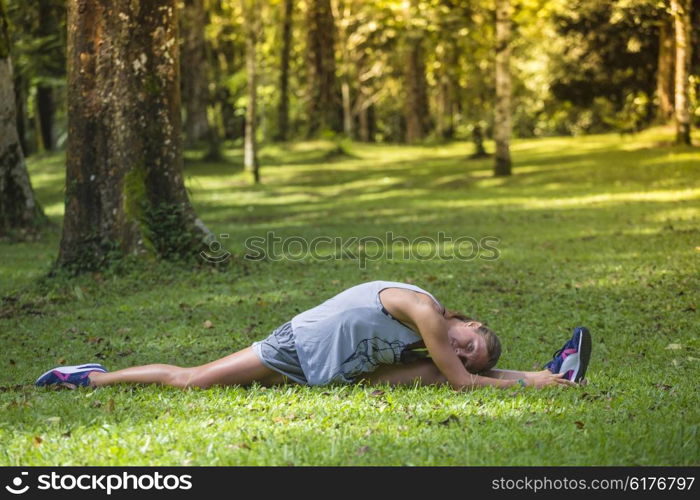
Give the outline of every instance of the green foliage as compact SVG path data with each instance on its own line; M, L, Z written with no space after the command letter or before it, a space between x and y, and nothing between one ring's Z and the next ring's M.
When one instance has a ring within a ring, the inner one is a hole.
M320 141L263 147L261 154L273 172L262 186L247 186L241 164L190 162L187 169L195 207L231 252L232 265L225 269L155 260L137 262L126 272L104 272L36 281L54 256L60 234L51 232L36 242L0 243L0 363L0 465L23 465L692 465L700 462L698 446L700 350L697 310L700 281L697 270L700 205L700 153L694 148L664 146L673 139L673 130L658 129L620 139L619 134L513 141L516 176L494 179L490 159L466 161L472 144L463 142L431 147L402 147L343 143L343 151L353 154L328 164L324 156L337 145ZM194 367L248 346L297 313L354 284L373 279L410 281L434 293L444 304L487 321L503 340L502 368L537 370L570 334L573 326L584 323L592 330L594 346L588 386L576 389L453 392L447 388L332 387L230 388L184 391L156 386L70 391L39 390L30 385L37 376L54 365L99 361L112 370L137 364L168 363ZM388 229L411 240L443 231L452 236L498 236L500 257L496 262L408 258L396 245L393 259L369 260L363 270L353 258L246 261L244 240L272 229L279 236L383 237ZM61 157L32 159L29 166L39 197L51 217L60 222L62 176L52 174ZM225 149L227 158L240 158L241 150Z
M101 235L98 231L92 231L87 233L80 243L77 247L78 249L75 253L72 260L63 262L60 267L54 266L51 270L51 275L59 275L76 276L83 273L88 273L104 269L110 269L119 264L124 257L124 253L118 241L109 238Z
M658 59L658 27L663 17L669 15L654 2L618 2L590 2L582 1L570 3L554 15L553 23L566 48L556 55L556 63L550 66L552 77L551 87L554 100L552 107L556 109L564 102L571 103L577 112L593 112L588 125L583 127L583 132L599 132L611 128L622 131L638 130L652 121L655 115L653 104L656 82L656 70Z
M142 229L145 238L154 249L159 257L168 260L192 260L197 256L196 252L199 250L200 242L193 232L193 221L189 220L188 215L181 204L167 203L154 204L144 200Z

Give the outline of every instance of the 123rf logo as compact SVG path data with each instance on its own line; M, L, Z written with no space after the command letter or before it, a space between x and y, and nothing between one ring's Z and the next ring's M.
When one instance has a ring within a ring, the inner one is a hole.
M143 474L139 475L127 473L102 475L98 474L85 474L77 475L52 473L37 476L37 489L50 491L65 490L102 491L110 495L113 491L124 490L188 490L192 488L191 475L164 475L158 472L151 474ZM15 495L25 494L30 488L29 484L25 484L25 478L29 472L21 472L19 476L15 477L9 485L4 486L6 490Z

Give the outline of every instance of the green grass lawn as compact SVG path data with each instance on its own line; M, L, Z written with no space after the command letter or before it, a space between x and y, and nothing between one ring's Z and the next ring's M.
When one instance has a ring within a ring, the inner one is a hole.
M657 129L632 136L611 135L514 141L514 176L492 178L490 160L469 160L470 143L423 147L347 144L344 154L334 154L332 144L320 142L265 147L261 152L262 186L245 184L239 149L228 149L226 163L201 162L197 151L187 152L187 183L197 210L230 254L227 265L180 265L145 261L127 271L86 275L76 279L43 279L57 253L60 232L57 228L32 243L0 243L0 465L700 465L700 354L698 308L700 304L700 149L669 147L672 131ZM458 394L445 387L407 388L352 386L189 390L128 386L76 391L35 389L34 378L55 365L100 361L111 369L156 362L195 366L249 345L292 316L357 283L376 279L409 281L430 291L449 308L461 310L485 321L500 334L504 349L499 368L539 369L578 325L588 325L595 341L587 386L573 389L483 389ZM394 245L392 257L373 258L378 246L365 243L365 261L321 247L321 257L245 260L244 239L272 231L279 237L376 237L384 240L388 231L412 241L412 254L404 255L402 244ZM63 154L31 158L28 164L38 197L58 228L62 217ZM453 251L449 242L438 248L415 238L437 238L440 232L450 237L497 237L498 260L427 257L434 250Z

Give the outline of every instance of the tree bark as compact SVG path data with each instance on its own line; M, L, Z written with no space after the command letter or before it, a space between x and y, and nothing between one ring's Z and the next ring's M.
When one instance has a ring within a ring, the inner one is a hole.
M112 260L128 254L139 254L148 251L166 259L179 259L193 256L209 232L196 215L189 201L183 179L180 108L180 85L178 35L176 0L70 0L68 4L68 134L65 219L57 265L78 272L107 267Z
M26 107L27 97L27 88L26 78L16 74L14 76L15 106L16 108L16 122L17 132L22 150L25 156L31 155L33 151L27 141L27 136L28 120Z
M335 26L331 8L330 0L310 0L307 9L307 57L308 79L308 136L311 137L325 130L340 132L342 128L341 118L342 114L341 103L336 77L335 50Z
M182 88L183 94L182 99L185 106L185 137L188 145L192 146L208 136L209 130L209 123L207 115L207 106L209 101L208 76L209 72L204 35L207 15L204 5L204 0L186 0L183 11L183 39L181 59Z
M512 174L512 165L510 153L511 121L511 79L509 63L511 49L510 45L511 29L511 11L510 0L496 0L496 49L495 72L496 97L495 110L494 135L496 146L494 172L494 176L507 176Z
M338 0L332 5L337 9L335 13L339 23L338 36L338 42L340 45L340 71L343 126L343 133L350 139L354 139L354 122L352 96L351 81L351 60L348 37L347 22L352 14L352 1Z
M405 87L404 114L406 122L406 142L411 143L423 140L428 134L430 127L430 113L428 101L425 61L423 43L424 31L410 26L412 15L410 10L417 7L417 1L413 0L410 5L405 6L405 14L408 25L405 41L405 66L404 83Z
M26 235L34 233L47 221L33 191L16 127L16 119L15 96L12 63L9 51L8 23L4 3L0 2L0 238L17 231Z
M246 45L247 101L244 146L244 168L251 183L256 184L260 182L256 135L257 127L257 72L256 49L259 27L259 17L256 0L242 0L243 4L246 28L245 27Z
M279 141L286 141L289 136L289 75L292 29L293 12L294 4L293 0L284 0L284 7L282 31L282 42L280 60L279 101L278 104L278 124L277 133L275 139Z
M55 148L55 143L53 131L55 109L54 98L54 89L49 86L42 85L37 87L36 103L37 107L37 114L39 129L41 140L41 144L46 151L53 151Z
M358 97L359 101L358 124L358 137L360 141L365 142L373 142L373 138L371 134L370 114L370 110L371 106L364 106L362 102L363 98L362 93Z
M656 91L658 103L657 112L657 120L664 123L670 120L673 115L673 67L674 53L673 26L669 19L662 19L659 29L659 50Z
M54 125L55 106L54 99L54 88L45 84L39 84L37 87L36 102L37 111L38 131L41 139L40 144L46 150L51 151L55 149L55 143L53 131ZM41 38L45 38L56 34L59 29L56 22L57 16L53 11L51 3L47 0L40 0L38 3L38 24L37 35Z
M690 34L690 12L691 4L690 0L671 0L671 7L674 19L675 31L675 107L676 143L691 145L690 124L689 76L689 65L691 53Z

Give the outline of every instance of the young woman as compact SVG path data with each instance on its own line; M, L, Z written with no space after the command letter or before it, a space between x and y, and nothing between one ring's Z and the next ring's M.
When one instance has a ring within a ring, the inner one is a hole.
M484 386L509 387L516 385L543 387L555 385L573 386L584 377L590 354L590 336L585 328L576 329L574 336L555 356L544 371L528 372L493 369L502 351L498 337L485 325L462 314L448 310L430 293L414 285L388 281L372 281L351 287L317 306L301 313L274 330L270 336L224 358L196 367L181 367L163 364L137 366L110 372L98 364L59 367L45 373L36 381L36 385L101 386L123 383L160 384L185 388L218 385L234 385L247 386L255 382L267 386L288 383L308 385L347 384L363 381L396 385L418 383L423 385L449 383L455 390L466 390Z

